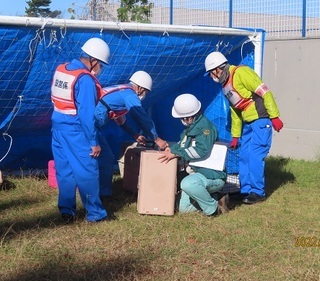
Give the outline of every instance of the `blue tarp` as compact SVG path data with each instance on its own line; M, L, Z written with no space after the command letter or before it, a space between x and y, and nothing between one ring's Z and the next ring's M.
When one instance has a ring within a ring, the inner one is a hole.
M244 63L252 67L254 63L254 45L248 41L248 36L173 33L169 34L156 32L116 31L68 28L64 35L59 29L49 28L41 29L29 26L0 25L0 134L7 133L13 138L13 144L8 154L0 164L0 170L11 169L46 168L48 161L52 159L51 148L51 122L52 104L50 98L50 89L53 73L58 64L80 57L82 44L91 37L98 37L103 39L109 44L111 51L110 65L103 68L103 72L98 78L103 86L127 82L131 74L138 70L144 70L150 73L154 81L153 91L149 93L143 104L154 120L159 136L168 141L177 141L182 128L180 121L171 117L171 110L175 97L182 93L191 93L197 96L202 103L202 108L206 116L215 123L218 128L221 140L230 140L230 124L228 106L225 99L221 94L221 88L208 77L204 77L204 59L211 52L217 50L224 52L231 63L235 64ZM118 126L110 122L110 126L106 131L110 145L117 159L122 141L131 140ZM11 145L8 137L3 136L0 140L0 160L5 155ZM10 124L12 111L17 109L17 101L23 96L18 112Z

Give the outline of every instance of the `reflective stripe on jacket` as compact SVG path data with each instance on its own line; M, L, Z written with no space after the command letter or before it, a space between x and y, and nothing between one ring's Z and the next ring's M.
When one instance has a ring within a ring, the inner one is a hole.
M211 121L206 118L203 114L200 114L189 127L186 127L183 131L180 136L180 142L170 145L171 154L172 153L177 155L186 162L194 160L201 160L207 157L211 152L213 146L215 142L218 138L218 133L216 128ZM207 168L199 167L192 167L193 170L202 174L209 179L216 179L218 178L225 179L226 175L224 171L219 171Z
M104 102L102 98L106 95L108 95L114 92L126 89L130 89L133 90L132 86L131 86L127 84L122 84L120 85L115 85L103 88L102 91L102 95L100 101L108 110L108 118L116 121L118 118L123 116L128 113L128 110L127 109L123 110L111 110L111 109L108 104ZM124 123L125 122L125 118L124 120L121 120L120 125Z
M272 93L262 81L254 70L247 66L237 66L231 65L229 69L230 73L229 79L223 87L224 94L230 103L232 124L231 129L231 135L234 137L240 137L242 129L242 122L250 122L262 118L274 118L279 116L279 112Z
M236 69L240 67L239 66L232 69L231 69L229 77L226 83L223 87L223 92L233 107L237 109L244 110L252 103L254 102L252 98L252 97L245 98L240 95L235 89L233 86L233 76Z

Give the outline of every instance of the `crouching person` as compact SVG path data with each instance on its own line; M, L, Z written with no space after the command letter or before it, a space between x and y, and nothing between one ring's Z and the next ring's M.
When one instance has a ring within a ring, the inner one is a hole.
M188 175L182 179L180 186L181 188L181 196L179 202L179 212L184 213L202 211L205 215L210 216L216 214L218 209L218 196L217 192L224 186L227 174L223 171L218 171L213 169L200 167L192 166L192 161L196 161L206 159L211 152L214 144L218 137L217 130L213 123L204 116L201 111L201 103L193 94L182 94L175 99L172 111L172 117L180 119L185 128L181 134L180 142L168 146L159 160L166 163L175 158L178 158L184 162Z

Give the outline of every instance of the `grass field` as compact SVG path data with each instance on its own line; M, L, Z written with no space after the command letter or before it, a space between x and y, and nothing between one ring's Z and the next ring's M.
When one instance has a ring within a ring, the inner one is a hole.
M114 182L115 200L107 207L118 216L118 221L90 224L85 221L85 213L80 202L78 221L70 226L62 224L57 208L57 190L48 187L46 178L32 176L8 177L0 192L0 281L49 280L137 280L173 281L180 280L210 281L216 280L320 280L320 162L310 162L272 157L268 157L266 171L268 197L265 202L250 206L241 204L235 197L231 197L231 212L215 217L206 217L200 213L184 214L177 213L172 217L139 215L136 210L136 197L122 190L122 179L115 175Z

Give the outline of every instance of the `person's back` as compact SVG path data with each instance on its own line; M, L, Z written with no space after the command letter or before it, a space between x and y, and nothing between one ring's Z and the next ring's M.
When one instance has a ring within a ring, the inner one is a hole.
M115 85L103 88L103 89L106 94L101 98L100 102L96 105L95 112L95 116L97 123L97 125L101 128L107 125L110 120L117 119L113 117L121 116L127 114L129 110L133 107L142 107L141 101L139 99L137 95L130 84L122 84L118 85ZM110 111L115 115L111 117Z
M127 84L115 85L103 88L104 94L98 103L95 109L96 126L101 130L108 125L109 120L113 120L130 136L140 144L145 145L147 138L152 141L153 141L161 148L165 148L166 142L158 136L154 123L143 107L141 102L146 95L152 88L152 79L149 74L143 71L136 71L130 78L130 83ZM100 182L100 195L103 201L108 201L112 194L113 156L113 155L107 140L101 132L99 135L99 142L103 145L102 149L102 153L99 158ZM145 133L146 137L137 131L136 127L126 118L126 114L129 114L131 118L141 130Z
M55 93L59 91L59 87L53 87L52 93L52 97L55 107L55 109L52 114L51 120L54 128L57 126L61 127L62 125L66 129L68 125L69 130L70 130L69 126L74 125L75 131L77 126L82 124L81 115L78 114L79 109L81 111L86 109L92 111L92 108L94 108L97 102L97 95L95 91L91 91L95 88L95 81L89 71L87 70L85 65L78 59L74 59L69 63L65 64L60 67L59 71L60 72L56 71L54 79L60 81L60 77L67 75L71 76L73 80L68 83L69 90L68 96L67 100L65 92L62 97L56 96L55 97ZM61 105L57 108L57 102L55 101L60 99L66 100L66 105ZM85 103L86 107L81 107L83 103ZM71 84L75 82L74 87L71 87ZM78 107L73 105L77 103ZM89 112L89 116L93 114ZM59 83L54 81L53 83ZM64 87L64 93L66 90Z
M122 84L124 85L119 85L111 86L110 88L116 87L117 89L119 86L119 90L116 91L111 94L108 94L103 97L103 100L110 106L111 110L127 110L129 111L132 106L142 106L141 102L137 95L133 89L131 84ZM108 90L107 86L104 90Z
M100 71L102 63L107 63L110 53L108 45L101 38L90 38L82 47L83 53L79 59L75 59L70 63L59 65L54 74L51 90L51 95L54 107L52 115L52 150L55 162L56 174L59 189L58 206L63 220L68 223L73 222L76 218L76 188L78 188L83 205L87 212L87 221L92 222L107 220L111 218L103 207L99 197L99 175L97 158L101 149L98 142L97 130L95 126L94 111L96 103L101 95L101 91L102 87L94 75Z

